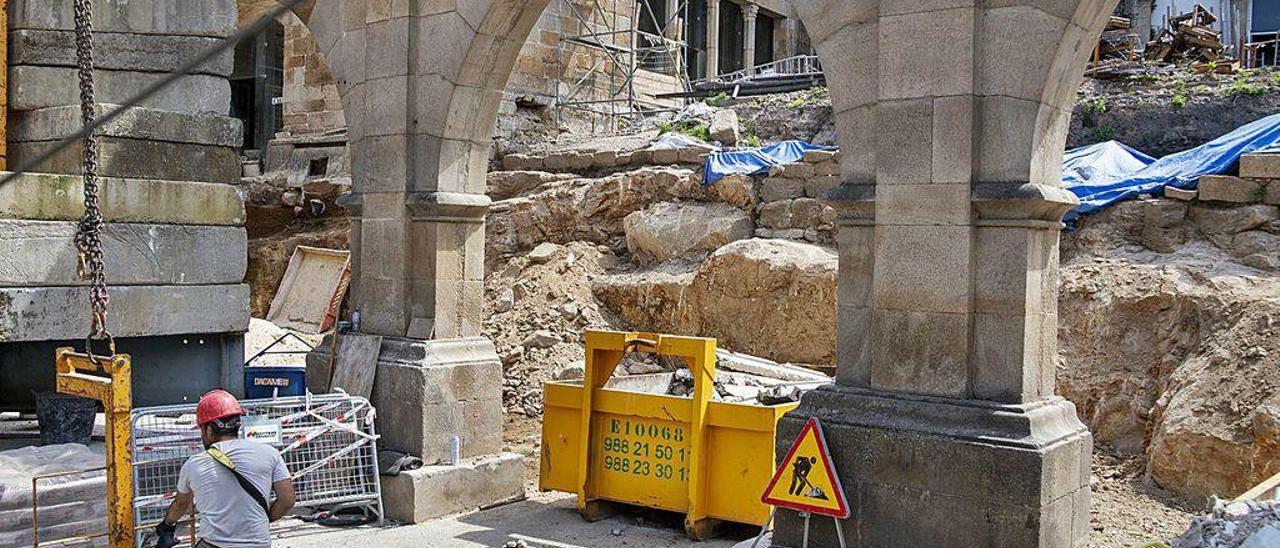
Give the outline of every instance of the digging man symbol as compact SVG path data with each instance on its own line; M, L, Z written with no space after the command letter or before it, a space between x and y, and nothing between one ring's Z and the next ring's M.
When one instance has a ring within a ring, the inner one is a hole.
M825 495L820 489L814 488L808 479L809 473L817 462L817 458L812 456L809 457L801 456L795 459L792 466L792 475L789 493L796 496L803 496L814 498L826 499Z

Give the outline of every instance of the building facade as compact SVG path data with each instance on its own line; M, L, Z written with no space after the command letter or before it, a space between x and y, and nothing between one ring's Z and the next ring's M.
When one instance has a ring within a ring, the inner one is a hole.
M653 96L682 90L686 82L727 73L812 51L789 0L552 0L523 47L507 87L507 98L550 106L558 104L618 100L622 94L635 93L641 102L662 103ZM262 149L276 132L294 136L323 135L346 127L337 86L304 23L288 14L260 40L242 42L236 55L235 93L236 115L246 122L246 150ZM241 25L250 23L275 3L267 0L239 0Z

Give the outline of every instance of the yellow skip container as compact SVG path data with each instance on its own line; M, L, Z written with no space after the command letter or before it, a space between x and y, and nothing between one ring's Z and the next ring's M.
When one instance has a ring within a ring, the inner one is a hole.
M759 501L775 469L775 434L778 420L798 404L792 403L769 406L713 401L717 342L713 339L632 332L590 331L586 332L586 359L583 382L545 382L540 490L577 493L579 510L588 521L608 515L607 503L614 502L684 513L687 534L694 539L708 538L719 520L764 526L771 509ZM620 361L629 351L683 357L694 379L692 397L633 392L605 386Z

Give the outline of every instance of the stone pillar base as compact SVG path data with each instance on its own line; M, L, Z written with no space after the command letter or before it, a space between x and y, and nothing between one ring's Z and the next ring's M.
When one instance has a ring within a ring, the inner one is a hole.
M1069 401L1056 397L1029 404L1010 405L981 401L927 397L832 385L806 394L800 407L780 420L777 453L783 456L809 417L819 417L853 515L843 526L848 547L915 546L986 546L1061 547L1086 545L1089 529L1089 487L1092 438ZM779 511L773 543L778 546L801 546L804 522L795 512ZM810 523L810 546L839 546L832 520L815 516Z
M382 495L386 517L405 523L419 523L444 516L521 500L525 498L523 481L524 459L518 454L503 453L469 459L458 465L436 465L381 478Z
M432 340L384 337L380 350L371 401L377 410L376 428L380 436L379 449L396 451L417 456L429 465L450 461L450 436L457 435L461 440L461 456L465 458L498 453L502 448L503 420L501 385L502 373L501 363L491 342L483 338ZM309 387L316 391L324 384L310 381L329 377L328 365L331 339L327 337L308 357Z
M381 348L371 401L378 411L377 427L382 439L379 447L419 456L428 464L448 462L451 436L460 436L463 458L498 453L502 446L503 421L501 393L502 366L493 344L484 338L423 341L413 339L385 338Z

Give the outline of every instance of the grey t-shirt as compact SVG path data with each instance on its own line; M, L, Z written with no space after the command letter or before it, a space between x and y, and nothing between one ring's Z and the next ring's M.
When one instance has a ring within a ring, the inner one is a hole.
M189 457L181 469L177 489L182 494L194 493L194 503L199 519L199 536L222 548L269 548L271 543L268 519L264 510L239 484L232 472L204 452ZM214 443L215 447L226 453L241 474L270 501L273 483L291 477L279 452L268 444L242 439L237 439Z

